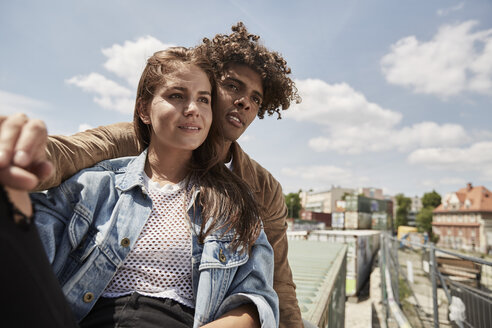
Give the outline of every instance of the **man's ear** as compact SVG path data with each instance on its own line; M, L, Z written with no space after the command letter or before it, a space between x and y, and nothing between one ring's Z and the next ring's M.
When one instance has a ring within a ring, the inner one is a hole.
M151 124L150 113L150 106L147 105L146 102L145 102L140 99L138 99L137 102L137 108L138 114L141 120L144 124Z

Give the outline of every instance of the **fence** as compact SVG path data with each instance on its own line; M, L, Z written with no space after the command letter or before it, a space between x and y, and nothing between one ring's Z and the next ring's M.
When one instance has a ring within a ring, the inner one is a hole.
M433 243L428 244L406 241L400 241L384 232L381 237L380 263L383 301L386 306L385 320L388 327L470 327L479 328L492 327L492 261L447 250L436 248Z

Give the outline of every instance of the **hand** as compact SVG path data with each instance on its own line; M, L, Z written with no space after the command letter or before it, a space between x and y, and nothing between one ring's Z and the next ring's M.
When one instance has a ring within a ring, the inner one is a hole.
M0 117L0 184L18 190L31 190L35 188L38 183L52 174L53 170L53 165L46 158L47 129L44 123L40 120L30 119L24 114L16 114L6 117Z

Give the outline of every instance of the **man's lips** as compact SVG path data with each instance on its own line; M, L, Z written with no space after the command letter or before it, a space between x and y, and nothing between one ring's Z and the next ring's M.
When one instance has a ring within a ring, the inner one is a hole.
M241 119L240 120L239 114L233 112L226 115L226 117L227 121L231 123L233 125L239 128L244 126L244 124Z

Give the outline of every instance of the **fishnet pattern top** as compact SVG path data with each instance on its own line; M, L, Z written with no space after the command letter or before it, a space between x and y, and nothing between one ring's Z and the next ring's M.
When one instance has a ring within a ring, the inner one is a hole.
M147 177L145 183L153 205L151 213L134 247L130 252L122 265L117 271L111 282L106 288L102 296L107 297L117 297L136 292L147 296L172 299L194 309L192 285L191 236L189 224L185 214L185 207L187 202L185 183L181 182L174 185L168 184L162 187L157 183L152 181Z

